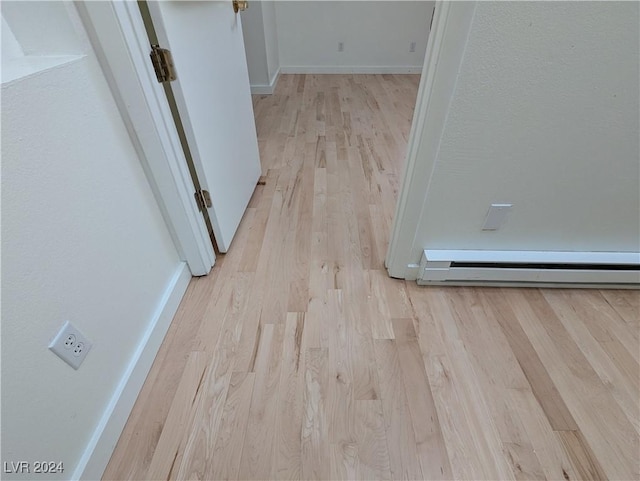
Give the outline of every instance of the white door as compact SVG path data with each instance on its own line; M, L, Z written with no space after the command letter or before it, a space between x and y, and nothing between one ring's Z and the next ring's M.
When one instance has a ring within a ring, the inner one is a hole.
M177 77L171 84L201 186L210 192L212 203L209 212L217 245L221 252L227 251L260 176L261 171L240 16L233 11L232 1L159 1L147 2L160 46L171 50Z

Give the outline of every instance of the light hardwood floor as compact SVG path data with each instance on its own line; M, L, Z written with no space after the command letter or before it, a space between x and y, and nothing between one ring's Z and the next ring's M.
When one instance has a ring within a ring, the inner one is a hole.
M265 183L258 186L229 253L220 257L210 276L193 280L160 351L104 475L104 479L555 479L638 479L640 414L639 399L640 298L637 291L462 288L428 288L387 277L383 265L419 79L418 75L282 75L275 94L253 98Z

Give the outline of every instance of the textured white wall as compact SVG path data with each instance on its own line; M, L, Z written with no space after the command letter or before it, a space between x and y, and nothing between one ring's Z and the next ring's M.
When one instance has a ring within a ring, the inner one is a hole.
M275 8L275 1L257 1L251 3L249 8L241 13L242 19L244 44L251 87L261 87L272 86L280 68L278 44L278 37Z
M562 3L478 2L451 104L412 252L413 261L418 262L423 248L511 250L600 251L640 251L639 42L639 3L581 2ZM514 203L513 210L503 228L492 233L480 230L490 203Z
M19 1L3 1L1 7L3 16L11 28L25 55L65 55L82 54L84 50L84 43L77 40L83 36L78 18L74 15L74 8L70 1L33 1L25 2ZM35 30L38 35L33 35Z
M10 60L25 56L21 46L17 41L11 29L2 15L1 21L2 23L1 36L2 58L3 64Z
M267 63L269 80L270 84L274 79L280 68L278 37L275 2L271 1L263 1L262 4L265 48Z
M242 29L249 77L251 86L269 84L269 69L266 51L265 32L265 28L263 18L263 1L252 2L248 9L241 13Z
M1 77L3 84L70 61L82 55L84 42L82 33L73 20L73 6L68 2L37 1L29 2L5 1L0 4L2 12L2 34Z
M434 1L284 1L276 3L280 64L284 72L313 71L321 72L333 70L341 72L369 70L385 71L391 69L397 70L404 68L419 72L423 63ZM344 52L338 52L338 42L344 42ZM409 52L410 42L416 42L415 52Z
M35 475L14 477L18 479L69 479L154 314L171 279L182 265L100 68L90 47L83 41L83 32L79 32L74 47L86 52L86 56L2 86L2 462L47 460L64 462L65 472L55 476ZM74 371L46 348L64 320L71 320L95 345L78 371ZM70 24L77 28L78 20L69 9ZM48 24L59 17L39 18ZM34 18L33 32L37 35L40 30ZM71 33L63 31L66 43Z

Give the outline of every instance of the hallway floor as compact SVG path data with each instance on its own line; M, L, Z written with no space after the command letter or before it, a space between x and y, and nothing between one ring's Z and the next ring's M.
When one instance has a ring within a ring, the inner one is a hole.
M517 480L638 479L640 412L640 294L634 291L473 288L428 288L387 277L383 264L400 184L405 151L419 80L417 75L282 75L274 95L253 97L265 184L257 187L229 253L219 257L212 274L192 281L102 479L456 479Z

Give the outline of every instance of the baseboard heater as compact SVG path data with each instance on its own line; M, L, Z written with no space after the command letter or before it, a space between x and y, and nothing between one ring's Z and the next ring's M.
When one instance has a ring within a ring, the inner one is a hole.
M446 285L529 285L557 287L579 286L584 287L601 287L640 288L640 252L573 252L527 251L449 250L433 250L425 249L423 254L419 269L417 283L423 285L433 284Z

